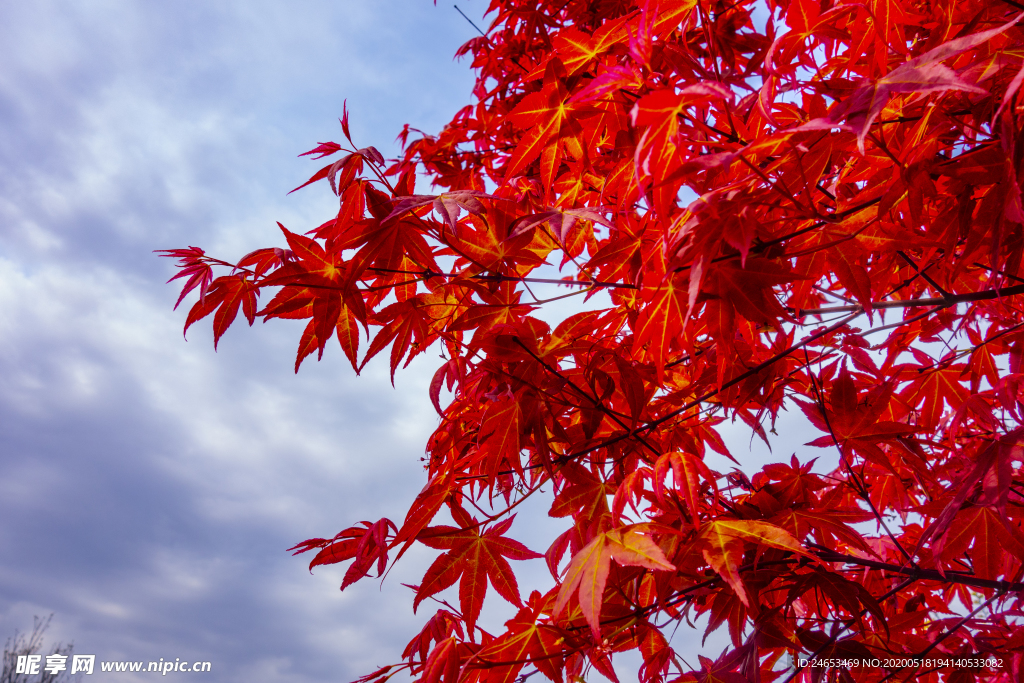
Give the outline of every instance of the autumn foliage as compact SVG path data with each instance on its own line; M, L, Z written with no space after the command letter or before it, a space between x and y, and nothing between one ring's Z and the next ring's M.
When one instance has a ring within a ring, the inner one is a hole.
M342 144L323 143L306 154L330 160L308 181L338 196L339 211L320 226L282 227L283 242L230 263L195 248L172 250L188 292L198 293L185 326L212 315L215 343L237 317L307 319L295 365L337 343L357 373L376 354L388 353L392 374L420 354L443 355L428 396L442 417L426 448L424 486L401 521L364 522L293 549L316 554L310 566L348 562L342 586L382 573L416 542L439 552L415 590L414 605L427 620L396 663L360 680L383 681L396 674L427 683L508 683L534 672L561 683L595 670L614 680L615 653L639 649L644 682L837 680L1008 681L1024 678L1024 472L1024 216L1019 175L1023 170L1024 5L1008 0L492 0L490 30L463 46L479 76L472 100L437 136L402 131L404 155L395 161L352 141L345 112ZM741 424L767 442L782 413L800 416L809 444L758 471L720 437L723 422ZM543 506L562 533L549 548L532 549L513 538L515 513L527 506ZM668 640L679 622L727 632L732 645L721 654L676 650ZM791 667L791 658L904 659L912 654L941 663L842 668ZM514 569L529 560L548 563L550 590L522 596ZM483 601L508 601L520 610L505 625L480 623ZM582 304L556 325L540 319L554 299ZM989 667L950 666L940 662L963 657L995 658ZM427 174L439 194L416 194L415 180ZM711 469L711 452L737 461L735 468ZM438 593L457 584L457 597L438 603Z

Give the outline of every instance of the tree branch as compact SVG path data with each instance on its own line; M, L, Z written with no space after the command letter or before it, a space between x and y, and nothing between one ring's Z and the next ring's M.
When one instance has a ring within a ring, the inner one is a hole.
M1008 592L1024 592L1024 583L1018 582L1010 582L984 579L961 572L953 571L940 572L936 570L907 567L852 556L825 549L814 551L821 560L828 562L841 562L900 574L915 577L922 580L929 580L949 584L959 584L986 589L992 589Z
M870 305L874 309L886 309L931 306L947 307L961 303L989 300L1007 296L1012 296L1024 293L1024 285L1014 286L963 294L952 294L946 297L935 297L904 300L875 302ZM795 314L799 317L864 310L863 306L858 304L814 309L796 309Z

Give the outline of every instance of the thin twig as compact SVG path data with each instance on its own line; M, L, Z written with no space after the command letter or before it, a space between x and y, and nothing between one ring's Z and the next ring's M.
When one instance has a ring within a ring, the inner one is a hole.
M487 34L483 31L456 5L453 5L454 7L473 28L477 30L479 34L487 39Z
M944 297L920 298L905 300L873 302L870 308L877 309L904 308L927 306L935 306L948 307L959 303L963 303L995 299L1024 293L1024 285L1013 286L963 294L954 294ZM839 306L814 309L796 309L795 314L800 317L852 311L862 309L862 305Z
M832 425L825 405L824 396L818 386L813 374L810 374L810 380L813 391L817 400L820 413L834 445L839 452L840 458L854 484L854 488L861 498L867 503L878 523L895 546L910 564L916 569L919 567L909 552L905 549L886 524L880 512L871 500L865 483L854 471L847 457L845 448L841 445ZM810 361L804 348L805 358L810 365Z

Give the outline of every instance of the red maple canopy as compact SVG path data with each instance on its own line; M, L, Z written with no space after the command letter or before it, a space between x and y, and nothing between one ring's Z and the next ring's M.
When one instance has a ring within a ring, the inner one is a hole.
M360 680L382 682L397 673L427 683L508 683L536 672L560 683L595 669L614 680L613 654L638 648L643 682L820 680L824 668L791 666L786 657L844 660L826 675L843 680L1021 680L1024 668L1020 599L1024 574L1024 308L1021 102L1024 54L1023 6L1012 0L663 0L492 0L490 30L463 46L479 75L473 99L438 136L402 137L404 157L390 161L350 140L347 111L341 123L346 144L324 143L305 154L333 159L309 179L339 196L339 213L310 231L282 229L286 246L255 251L233 264L192 248L166 251L198 296L185 327L212 314L215 343L237 316L306 319L295 366L336 339L355 370L386 349L393 372L427 350L444 354L429 394L442 419L427 445L425 485L401 522L365 522L294 548L317 553L310 566L350 561L342 587L386 568L416 542L441 551L417 586L414 607L458 582L458 597L436 610L396 663ZM710 450L733 459L717 429L738 418L763 440L783 410L805 417L810 444L782 462L722 474L704 462ZM508 536L520 504L544 506L564 531L545 552L551 589L521 597L514 567L541 554ZM679 621L699 618L728 631L732 646L716 659L674 649L668 640ZM505 625L479 623L484 596L521 608ZM537 316L555 298L586 305L552 327ZM416 174L428 174L441 194L415 194Z

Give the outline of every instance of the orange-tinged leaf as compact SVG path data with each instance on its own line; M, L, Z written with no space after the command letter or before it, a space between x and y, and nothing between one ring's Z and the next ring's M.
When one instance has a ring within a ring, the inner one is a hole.
M544 148L558 132L564 119L564 113L558 104L548 102L544 108L536 112L537 117L527 129L525 134L519 142L508 164L505 168L505 175L508 179L519 174L533 161L539 156ZM520 113L534 113L534 110Z
M703 555L713 569L732 587L743 603L749 607L749 599L740 574L744 551L744 543L751 543L758 547L766 547L789 551L807 557L811 557L789 533L780 527L763 521L718 519L707 523L703 526L698 536Z
M567 70L568 76L572 76L585 68L594 59L627 37L625 26L628 17L624 16L614 20L605 22L598 31L591 33L585 33L572 27L566 29L560 32L554 43L554 50Z
M856 133L861 154L865 151L864 142L872 124L888 102L891 95L899 93L912 93L925 94L950 90L959 90L983 94L988 94L986 90L963 80L950 68L941 62L961 53L979 46L1006 31L1019 21L1019 16L1004 25L953 40L934 48L926 53L902 64L877 81L865 83L848 98L833 108L829 115L802 125L801 130L830 129L839 126L844 119L843 127Z
M675 488L681 491L695 527L699 529L702 509L699 493L701 488L701 479L710 483L717 497L717 484L711 472L701 459L693 454L674 452L660 457L654 466L655 496L663 497L664 480L669 470L673 472Z
M359 326L355 317L347 306L343 306L339 316L336 328L336 332L339 343L354 370L358 371Z
M716 530L706 531L710 525L706 525L702 531L704 532L702 554L710 567L727 582L745 606L749 607L750 603L740 572L742 565L744 549L742 540L728 534L720 533Z
M537 621L543 601L538 593L534 591L527 606L521 609L517 615L506 624L508 631L479 652L476 658L488 667L496 667L498 672L488 675L488 683L512 683L525 665L529 662L555 683L562 683L563 677L561 672L563 663L560 653L564 639L556 630ZM513 662L502 667L501 662Z
M544 90L527 95L511 112L509 119L525 132L503 171L505 178L510 179L518 174L540 155L542 150L559 132L570 116L570 107L567 101L568 95L561 80L564 76L564 69L558 60L551 60L545 72L545 84L549 86Z
M654 570L675 570L674 566L669 563L660 548L648 537L640 533L636 525L599 534L575 555L566 569L552 613L557 616L565 609L573 595L577 594L582 612L596 639L600 640L600 616L611 558L624 566L640 566Z
M642 526L636 525L631 527L616 529L606 532L607 550L616 562L624 566L641 566L652 570L675 571L675 566L669 563L660 547L648 536L641 533Z
M873 554L873 552L864 540L865 539L845 522L861 522L874 518L870 513L855 514L831 512L833 511L818 512L807 510L789 510L779 517L773 518L780 522L789 521L787 525L795 530L795 538L802 539L807 532L813 530L820 534L827 534L835 537L847 544Z
M607 496L615 493L615 487L608 484L585 468L574 463L570 463L561 471L567 483L556 495L548 514L553 517L563 517L571 515L575 518L589 525L609 512Z
M671 348L679 334L687 312L688 290L686 275L682 273L673 273L662 283L645 289L644 298L645 304L640 313L634 340L635 349L649 344L649 352L657 370L662 373Z
M556 616L565 609L574 593L578 593L579 603L585 618L595 634L595 638L599 638L600 631L599 616L612 555L604 550L607 540L605 534L600 534L573 556L565 571L553 612Z
M903 393L904 398L913 405L921 405L921 426L925 429L933 429L937 426L946 404L950 407L957 407L971 395L968 389L960 382L965 366L961 364L954 364L947 367L924 372L920 377L910 384Z
M520 458L520 436L521 430L520 419L521 413L519 404L513 397L504 397L489 403L482 420L478 440L480 447L479 457L488 459L489 469L494 473L510 465L517 469L521 469Z

